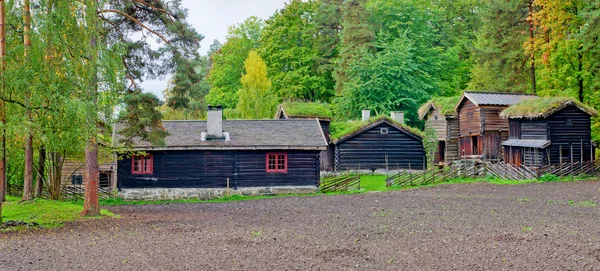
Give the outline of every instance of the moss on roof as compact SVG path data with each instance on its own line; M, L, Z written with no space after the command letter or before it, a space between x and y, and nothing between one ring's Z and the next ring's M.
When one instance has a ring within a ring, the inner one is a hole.
M293 118L293 117L316 118L332 118L333 115L330 104L326 103L318 102L284 102L281 106L288 117Z
M421 106L418 111L419 117L422 120L428 112L431 105L433 105L436 109L440 111L441 114L445 116L452 115L456 115L455 107L459 100L461 96L456 96L452 97L437 97L433 98L426 103Z
M595 117L598 113L595 109L576 100L566 97L541 97L534 99L526 100L509 107L501 112L501 116L505 118L545 118L562 109L569 105L573 105L577 107L581 110Z
M418 129L409 126L405 124L400 123L394 120L387 116L378 116L370 118L368 122L356 121L335 122L331 122L330 127L330 136L333 143L338 140L346 137L377 122L385 119L389 122L397 126L402 128L408 132L413 134L419 137L423 138L423 132Z

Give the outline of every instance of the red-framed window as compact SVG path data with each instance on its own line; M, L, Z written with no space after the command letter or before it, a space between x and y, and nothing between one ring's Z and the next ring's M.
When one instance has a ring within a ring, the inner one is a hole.
M287 169L288 169L287 165L288 159L287 153L267 153L266 156L266 172L271 173L287 173Z
M132 174L152 174L153 172L153 155L151 154L147 154L143 156L139 155L135 156L132 156Z

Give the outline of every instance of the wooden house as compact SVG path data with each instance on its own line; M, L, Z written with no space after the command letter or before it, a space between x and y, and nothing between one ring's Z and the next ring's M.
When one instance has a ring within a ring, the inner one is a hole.
M594 160L594 149L591 137L591 117L598 115L594 109L572 99L551 97L552 98L540 98L523 101L504 110L501 115L509 119L510 127L509 139L503 142L505 162L518 166L522 165L539 167L544 165L590 161Z
M363 122L356 123L348 123L352 128L339 135L337 134L332 138L335 145L335 167L336 171L354 170L378 170L387 169L391 170L402 169L416 169L421 170L426 168L426 158L421 133L417 130L404 125L402 119L404 114L397 114L397 120L386 117L381 117L374 119L369 119L369 114L363 114Z
M276 119L318 119L322 131L328 145L326 150L322 151L320 154L320 171L333 171L334 155L334 147L330 139L330 124L332 120L333 114L329 104L317 102L285 102L278 106L278 109L276 115Z
M85 174L86 166L85 155L83 153L79 154L66 155L63 159L61 175L63 187L69 186L74 187L84 187L85 183ZM112 154L101 152L98 158L99 166L99 188L113 189L116 188L116 170L117 166L116 157Z
M437 139L437 150L434 161L435 164L450 164L454 161L459 160L459 143L458 145L459 131L458 117L454 107L458 101L459 97L439 97L429 101L419 109L419 118L425 121L426 126L434 131Z
M137 155L121 154L122 159L118 159L118 178L117 185L121 196L125 198L151 197L170 198L184 196L197 198L202 191L229 188L235 190L252 191L250 193L271 193L277 189L290 193L308 190L317 191L320 179L319 168L319 153L327 148L318 120L314 119L280 120L222 120L221 107L209 107L207 121L164 121L163 125L168 133L164 145L155 145L134 138L134 145L130 147Z
M488 160L497 161L503 159L502 149L500 143L508 139L508 131L509 127L508 120L500 117L500 113L505 109L524 100L535 98L535 95L530 95L510 93L474 92L464 92L455 108L458 115L459 125L459 153L461 160Z

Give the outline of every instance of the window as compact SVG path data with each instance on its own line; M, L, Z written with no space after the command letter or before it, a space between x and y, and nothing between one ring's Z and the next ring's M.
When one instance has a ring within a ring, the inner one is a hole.
M380 131L381 134L388 134L388 128L381 128Z
M267 153L266 156L266 172L281 173L287 173L287 153Z
M132 174L152 174L153 172L153 158L152 154L148 154L144 156L132 156Z
M72 175L71 178L71 184L74 185L82 185L82 175Z

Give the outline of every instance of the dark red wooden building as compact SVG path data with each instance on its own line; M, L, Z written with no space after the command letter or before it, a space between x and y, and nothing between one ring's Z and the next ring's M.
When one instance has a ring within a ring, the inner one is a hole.
M508 131L509 127L508 120L500 117L500 113L509 106L516 104L524 100L535 98L535 95L531 95L508 93L478 92L470 92L466 91L461 97L455 109L458 115L459 123L459 153L461 160L499 160L503 159L502 151L500 143L508 139Z

